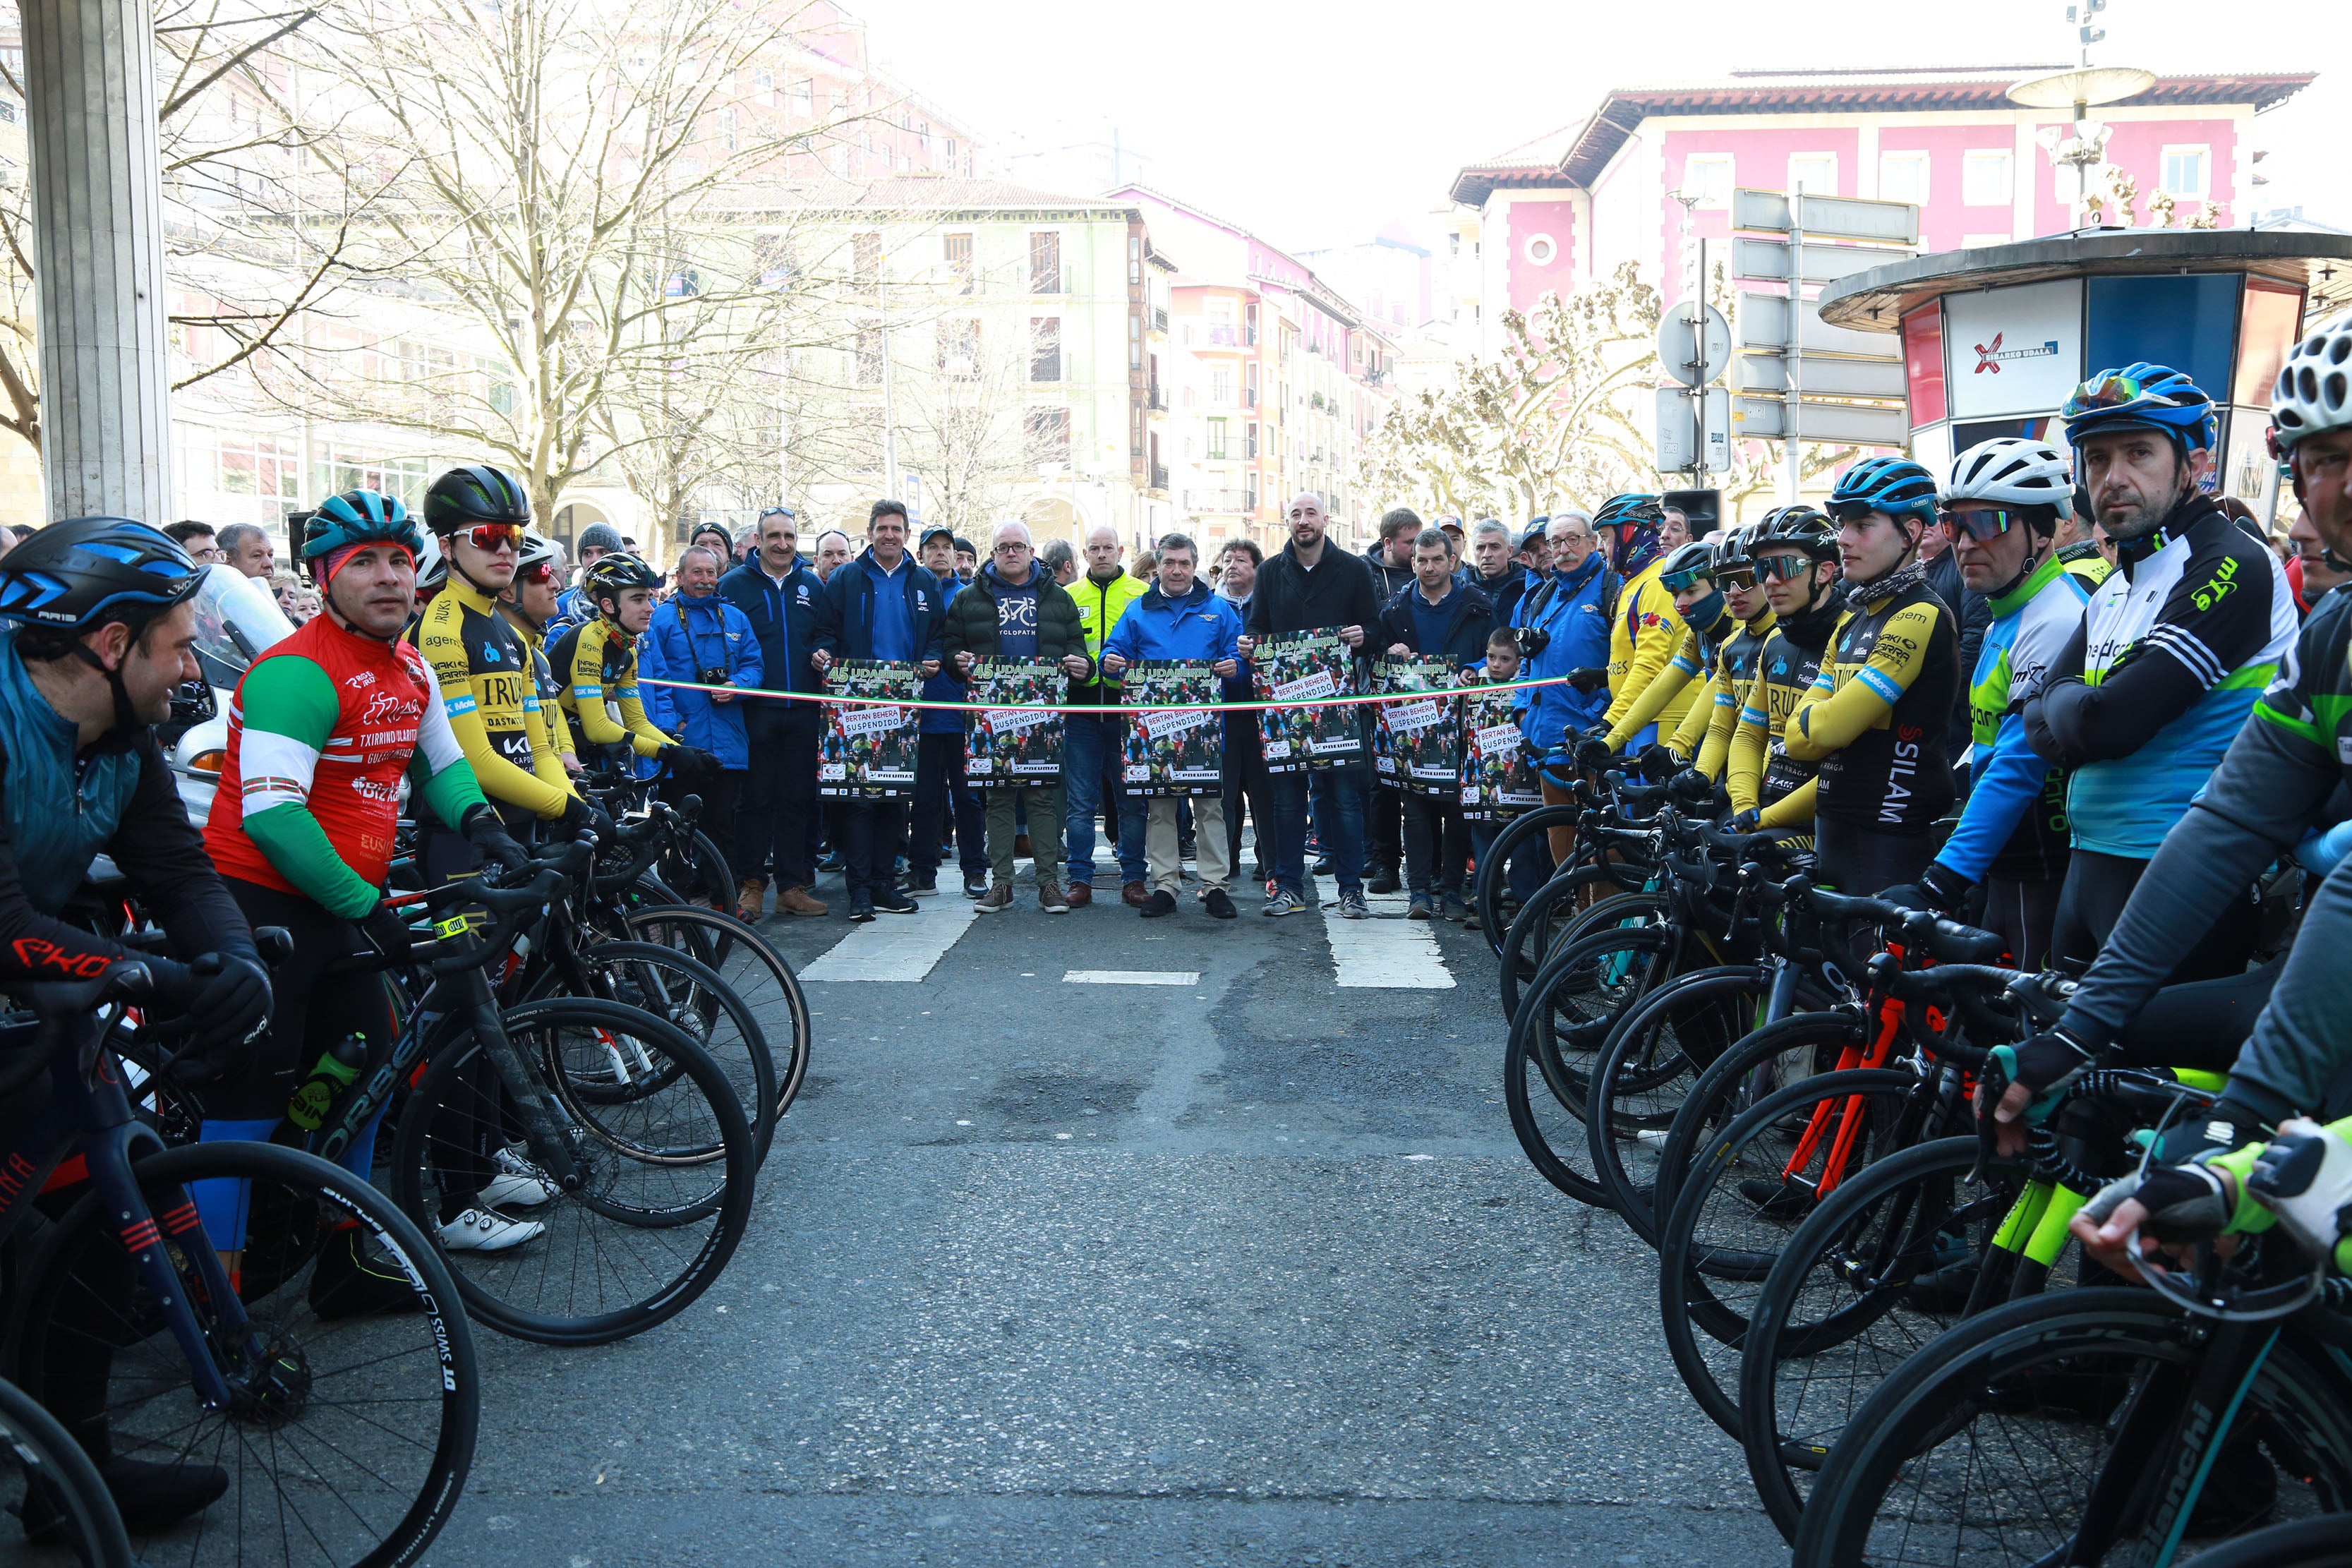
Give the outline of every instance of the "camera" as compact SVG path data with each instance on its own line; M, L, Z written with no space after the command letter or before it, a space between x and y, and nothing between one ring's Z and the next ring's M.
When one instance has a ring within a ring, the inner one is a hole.
M1550 639L1548 631L1537 626L1520 626L1516 629L1516 639L1520 657L1524 659L1531 659L1541 654L1547 647Z
M698 677L698 683L710 686L725 686L731 683L731 673L724 668L708 668L699 669Z

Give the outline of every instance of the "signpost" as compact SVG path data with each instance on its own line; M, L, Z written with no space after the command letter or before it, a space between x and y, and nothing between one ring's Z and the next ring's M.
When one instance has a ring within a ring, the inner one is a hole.
M1655 460L1659 471L1684 471L1700 477L1729 469L1729 403L1726 390L1709 385L1721 376L1731 360L1731 328L1719 310L1703 302L1706 275L1704 240L1698 241L1696 277L1684 301L1660 320L1655 340L1656 355L1664 373L1679 384L1657 389Z

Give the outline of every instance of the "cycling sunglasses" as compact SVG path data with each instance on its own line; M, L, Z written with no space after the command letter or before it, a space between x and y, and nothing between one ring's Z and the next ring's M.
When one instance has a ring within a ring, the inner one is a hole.
M1793 580L1802 577L1816 563L1805 555L1793 553L1759 555L1753 562L1755 574L1759 580L1765 582Z
M535 584L545 584L558 580L553 564L546 562L541 562L518 569L517 579L521 582Z
M1941 513L1941 521L1953 530L1964 530L1969 537L1980 542L1989 542L1999 537L2013 527L2021 526L2024 521L2021 515L1998 508L1971 508L1968 509L1948 509Z
M1710 565L1662 574L1660 581L1670 593L1680 593L1696 585L1703 581L1714 582L1714 568Z
M2144 395L2144 385L2137 379L2120 375L2107 375L2082 384L2067 401L2065 414L2069 416L2095 409L2123 406L2139 400Z
M1868 500L1853 499L1830 500L1823 509L1832 520L1841 522L1859 521L1882 509Z
M1714 570L1714 581L1719 588L1729 590L1746 590L1756 586L1756 575L1751 563L1744 561L1736 564L1719 564Z
M518 523L481 523L464 531L457 536L465 540L478 549L487 552L495 552L502 546L519 551L526 527Z

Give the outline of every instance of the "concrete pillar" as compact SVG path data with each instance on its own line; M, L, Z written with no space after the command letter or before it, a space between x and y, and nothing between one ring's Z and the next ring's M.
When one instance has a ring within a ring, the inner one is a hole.
M169 379L154 54L151 6L145 0L22 0L40 360L42 450L49 518L110 513L161 525L172 520Z

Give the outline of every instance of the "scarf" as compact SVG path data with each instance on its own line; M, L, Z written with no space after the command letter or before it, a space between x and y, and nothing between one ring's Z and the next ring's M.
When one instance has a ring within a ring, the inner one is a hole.
M1921 585L1925 581L1927 563L1915 560L1869 583L1850 584L1850 599L1858 604L1874 604Z

